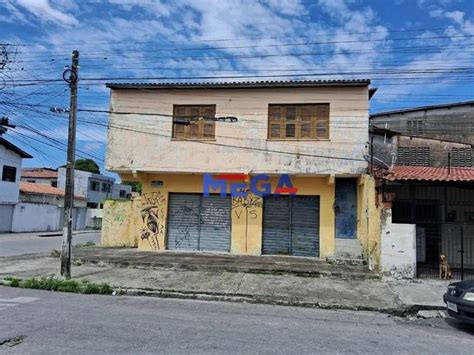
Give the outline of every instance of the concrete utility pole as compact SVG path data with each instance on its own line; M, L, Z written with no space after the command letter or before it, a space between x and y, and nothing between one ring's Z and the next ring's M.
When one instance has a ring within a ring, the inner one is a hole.
M68 139L66 179L64 206L64 215L63 236L61 256L61 275L70 280L71 275L72 232L73 224L72 215L74 204L74 173L75 157L76 135L77 94L78 84L79 52L75 49L72 54L72 62L71 69L68 69L63 72L63 79L69 83L70 91L70 105L69 116Z

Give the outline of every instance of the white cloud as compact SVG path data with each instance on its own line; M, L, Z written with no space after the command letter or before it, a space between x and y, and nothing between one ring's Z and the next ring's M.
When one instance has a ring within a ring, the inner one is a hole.
M71 26L78 25L79 22L77 20L73 15L63 12L62 12L57 9L53 8L49 1L50 0L17 0L18 5L19 5L26 10L32 15L38 19L42 22L51 22L61 26Z

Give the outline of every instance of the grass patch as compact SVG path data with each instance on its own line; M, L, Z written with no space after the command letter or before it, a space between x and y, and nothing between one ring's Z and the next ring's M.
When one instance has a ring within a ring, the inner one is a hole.
M22 280L15 278L5 278L9 282L9 286L23 288L38 289L52 291L88 294L98 294L109 295L113 293L113 290L111 286L105 283L100 283L98 284L87 281L71 280L63 280L50 277L46 278L33 278Z
M60 257L61 253L59 250L55 249L54 248L51 252L51 257Z
M96 245L93 241L89 241L85 243L79 243L74 245L74 248L81 248L94 246Z

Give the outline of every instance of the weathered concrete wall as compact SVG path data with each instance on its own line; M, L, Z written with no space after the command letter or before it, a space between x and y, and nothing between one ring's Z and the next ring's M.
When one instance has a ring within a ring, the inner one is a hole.
M328 87L324 88L187 90L111 90L111 111L155 112L164 116L128 115L125 121L122 115L111 114L106 162L107 169L123 174L135 171L170 173L220 173L224 172L290 174L360 174L366 172L367 163L363 158L368 140L368 87ZM330 103L330 140L267 140L268 106L277 103ZM216 116L236 116L240 120L235 123L216 122L215 140L208 141L172 140L172 117L174 104L216 104ZM325 158L342 157L347 160ZM145 132L132 132L137 129Z
M101 246L118 247L116 246L138 247L138 238L140 234L140 226L139 222L140 216L140 198L136 198L129 201L121 200L108 200L104 203L102 223L101 242Z
M101 229L104 209L95 209L89 208L87 209L86 218L86 227L89 228L97 229Z
M60 218L60 211L62 210L55 205L30 203L19 203L15 206L13 215L12 230L14 232L22 232L45 231L55 231L61 228L59 224Z
M396 113L388 115L383 115L371 118L371 124L405 134L409 135L407 128L407 121L410 119L423 120L423 132L422 136L444 140L474 144L474 137L472 129L472 121L474 117L474 104L468 104L463 106L450 107L431 109L401 113ZM461 129L462 126L467 129Z
M416 137L398 136L398 145L401 147L428 147L430 150L430 166L438 167L441 166L448 166L448 152L453 148L468 148L472 147L468 144L448 142L435 140L431 139L427 139Z
M53 204L47 204L35 203L21 202L16 204L13 211L12 226L11 232L36 232L57 231L63 229L63 218L64 210L63 208ZM85 229L85 218L86 210L83 206L78 208L74 208L73 213L73 229Z
M377 206L377 199L375 187L375 181L373 177L369 175L364 175L359 178L358 185L358 196L357 215L358 219L357 230L357 237L362 246L363 254L371 269L379 270L380 266L380 247L381 213L382 209L381 206Z
M104 213L103 236L103 244L109 246L128 243L139 235L138 248L145 250L164 250L166 246L166 234L168 203L168 196L169 192L194 193L203 193L203 177L199 175L168 175L140 174L143 184L143 191L141 197L141 207L135 203L134 216L130 216L131 210L127 202L115 201L107 201ZM245 199L234 198L232 202L232 222L231 253L260 255L262 247L262 229L263 207L261 198L250 195ZM320 258L324 259L329 256L333 256L335 252L335 219L333 207L335 198L335 185L328 178L318 177L294 177L291 182L298 188L298 195L315 195L320 196ZM142 216L142 211L153 208L158 220L158 227L156 232L149 230ZM163 181L163 186L158 188L152 186L151 181ZM109 204L117 205L121 203L118 214L114 211L116 207L109 209ZM271 178L270 182L275 189L277 178ZM134 221L127 224L127 220ZM131 180L134 177L126 177ZM120 221L115 221L116 217Z
M412 279L416 277L416 225L412 224L396 224L392 223L392 213L391 209L385 209L382 215L381 248L381 260L382 272L396 279Z
M1 205L0 203L0 232L10 232L12 227L12 222L14 206L13 204L9 204Z
M14 204L18 202L19 188L20 179L21 175L21 171L22 159L20 155L6 148L2 145L0 145L0 174L2 173L4 165L16 167L16 177L15 182L2 181L0 175L0 204Z

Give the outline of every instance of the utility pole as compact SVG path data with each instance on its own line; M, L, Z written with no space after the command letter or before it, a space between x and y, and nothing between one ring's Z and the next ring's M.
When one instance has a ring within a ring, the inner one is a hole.
M61 255L61 275L68 279L71 277L72 231L73 224L72 215L74 204L74 171L75 159L77 107L78 76L79 62L79 52L75 49L72 53L72 63L71 68L63 71L63 79L69 84L70 92L70 105L69 116L68 139L65 192L64 205L64 214L63 237Z

